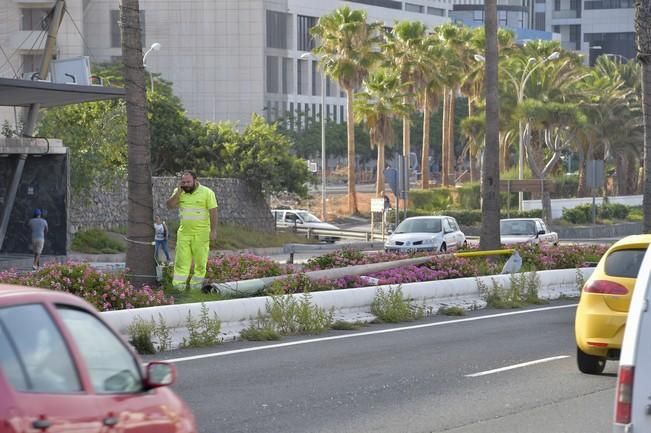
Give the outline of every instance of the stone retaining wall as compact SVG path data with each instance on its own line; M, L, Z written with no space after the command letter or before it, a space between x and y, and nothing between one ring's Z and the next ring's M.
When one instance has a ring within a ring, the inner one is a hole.
M219 204L219 223L234 223L261 230L270 231L274 229L274 222L269 208L261 192L245 182L238 179L199 178L200 183L214 190ZM127 226L127 186L126 181L107 187L95 187L89 195L90 199L84 200L73 195L71 200L70 215L70 227L72 232L93 228L109 230ZM166 221L178 221L178 211L166 209L165 202L178 182L178 178L170 177L153 177L153 188L154 214L160 215Z

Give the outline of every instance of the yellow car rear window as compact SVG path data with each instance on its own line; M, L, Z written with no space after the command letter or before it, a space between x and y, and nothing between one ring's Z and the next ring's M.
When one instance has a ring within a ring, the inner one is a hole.
M624 249L611 252L606 259L605 266L605 273L610 276L616 277L635 278L637 277L646 249Z

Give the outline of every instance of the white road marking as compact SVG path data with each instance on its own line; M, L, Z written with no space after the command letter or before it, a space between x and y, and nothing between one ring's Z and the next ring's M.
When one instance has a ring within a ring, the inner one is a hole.
M460 323L471 322L504 317L522 315L577 307L578 303L558 306L548 307L508 312L489 315L465 318L433 323L429 323L409 326L372 331L303 340L248 348L228 351L216 352L164 360L171 363L177 363L238 354L300 345L330 341L374 335L405 331L424 328L451 325Z
M549 362L569 358L569 355L562 355L527 362L504 367L485 371L472 374L464 375L467 377L478 377L502 372L515 369L529 366Z

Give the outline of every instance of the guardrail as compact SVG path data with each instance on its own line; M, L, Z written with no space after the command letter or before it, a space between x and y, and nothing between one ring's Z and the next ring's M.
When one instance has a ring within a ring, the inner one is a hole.
M368 242L376 240L383 240L386 236L379 232L361 231L355 230L333 229L322 229L293 226L287 226L285 227L277 227L277 228L299 233L305 233L308 239L319 237L319 236L331 238L350 239L356 239Z
M334 251L342 248L342 244L287 244L283 246L283 253L289 253L288 265L294 263L294 253L301 253L319 251ZM358 242L347 244L345 244L345 247L365 251L369 251L383 249L384 242L378 241L375 242L371 241L369 242Z

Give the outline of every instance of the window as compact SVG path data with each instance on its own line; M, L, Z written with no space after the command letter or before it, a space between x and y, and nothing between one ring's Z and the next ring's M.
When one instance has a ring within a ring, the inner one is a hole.
M318 22L318 18L309 16L297 15L297 38L298 50L303 51L310 51L315 48L315 40L310 34L311 28L315 26Z
M279 93L278 76L278 72L279 64L278 57L274 56L267 56L266 61L266 73L267 81L266 79L267 89L267 93Z
M645 249L633 249L631 250L621 250L615 251L608 255L605 265L605 272L608 276L631 278L637 278L637 277L641 263L646 251Z
M62 336L45 308L39 304L31 304L0 309L0 327L13 350L13 356L17 357L23 377L17 377L18 372L10 359L5 361L4 349L1 353L3 369L6 363L14 376L8 379L18 391L28 391L50 393L72 393L81 391L81 387L75 366Z
M405 3L405 11L420 13L423 13L424 9L424 6L410 3Z
M629 8L633 8L634 4L633 0L585 0L585 9L612 9Z
M266 17L266 25L267 47L269 48L288 49L288 35L289 19L290 15L286 13L267 10Z
M318 70L318 62L314 60L312 62L312 95L315 96L319 96L320 94L320 74Z
M139 367L136 360L118 337L103 323L93 315L81 310L65 307L58 307L59 313L65 325L72 336L86 365L95 392L100 394L115 393L132 393L142 391L143 383Z
M110 39L112 48L121 48L121 27L120 10L110 10L110 32L111 30ZM139 17L140 28L141 34L141 46L144 47L146 46L146 41L145 14L145 10L140 10Z
M445 10L441 8L433 7L429 7L428 5L427 9L427 13L431 15L441 16L444 17L445 15Z
M42 59L42 55L22 55L22 69L23 73L28 73L39 72L41 67ZM26 78L31 80L32 78L31 76Z
M554 3L554 11L560 11L561 9L561 0L555 0Z
M543 12L536 12L534 17L535 17L534 29L539 30L545 30L545 13Z
M297 62L297 94L302 95L306 94L305 85L307 81L307 61L299 59Z
M393 9L401 10L402 8L401 2L392 0L348 0L352 3L357 3L371 5L376 6Z
M39 8L21 8L22 17L22 21L20 30L25 31L39 31L46 30L48 25L48 21L46 19L51 9Z
M282 58L282 71L281 75L282 85L282 94L289 94L293 93L293 59L289 58Z

